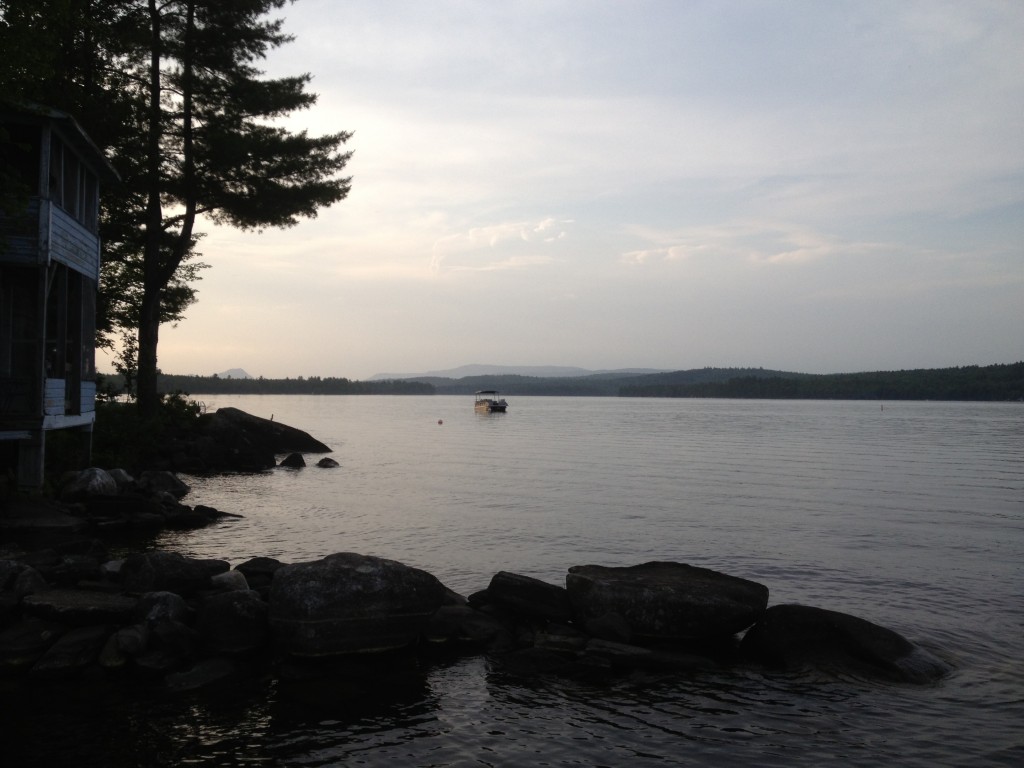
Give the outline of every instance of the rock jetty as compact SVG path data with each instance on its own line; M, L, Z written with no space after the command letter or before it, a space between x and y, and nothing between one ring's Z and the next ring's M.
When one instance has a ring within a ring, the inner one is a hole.
M756 664L766 668L811 666L908 683L933 683L951 670L945 662L889 629L849 615L803 606L766 606L768 589L758 583L681 563L654 562L621 569L590 565L569 567L565 587L511 572L496 573L487 588L463 599L429 573L395 561L356 553L337 553L313 562L285 563L260 556L232 567L227 561L194 559L170 552L144 552L113 560L96 539L77 539L40 552L0 548L0 674L31 679L63 679L87 675L148 679L176 690L196 688L245 675L280 673L291 662L322 664L334 659L385 658L394 653L482 653L522 673L588 674L641 669L693 672L726 664Z

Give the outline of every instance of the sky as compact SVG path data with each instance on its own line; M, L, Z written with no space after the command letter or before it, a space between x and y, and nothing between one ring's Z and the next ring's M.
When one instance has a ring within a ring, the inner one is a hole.
M290 229L248 233L205 224L198 301L176 327L162 327L158 366L167 373L208 375L236 367L262 377L333 376L364 380L380 373L414 373L471 364L579 366L587 369L757 367L819 373L983 365L1024 361L1024 14L1019 0L833 0L502 0L299 0L279 12L295 41L274 51L260 66L273 78L309 72L318 104L287 119L288 128L320 134L352 130L349 198Z

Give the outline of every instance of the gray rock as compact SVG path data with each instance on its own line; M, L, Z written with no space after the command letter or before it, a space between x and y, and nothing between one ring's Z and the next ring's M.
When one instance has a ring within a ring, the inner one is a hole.
M32 617L26 617L0 631L0 672L19 672L31 667L53 643L57 641L66 630L61 624Z
M108 473L115 482L120 492L132 487L135 485L135 479L125 470L121 468L108 469Z
M273 634L283 650L293 655L312 657L379 651L406 646L416 641L445 597L445 587L431 574L395 561L351 553L338 553L313 562L284 566L275 573L270 592L270 621Z
M125 561L121 569L124 588L130 592L170 591L186 596L208 587L211 576L229 570L230 566L226 561L216 560L200 560L187 558L177 553L157 551L130 555Z
M89 626L72 629L55 642L33 666L29 673L31 677L47 679L67 678L77 673L97 660L111 631L105 626Z
M215 657L198 662L185 671L168 674L165 679L165 683L170 690L180 692L196 690L230 679L239 673L238 664L233 659L221 657Z
M317 462L316 466L320 468L336 468L340 466L338 462L332 458L328 457L324 457Z
M143 623L121 627L112 635L111 640L115 645L117 651L127 657L137 657L144 653L148 647L151 633L148 625Z
M250 588L245 575L240 571L236 569L214 575L210 580L210 587L215 590L222 591L248 591Z
M91 467L74 474L63 484L61 491L61 497L66 500L75 500L100 495L116 495L118 491L117 483L108 472L101 468Z
M147 651L137 661L148 655L154 650L160 651L169 658L179 661L187 661L195 657L199 646L200 639L198 633L191 627L181 622L168 619L160 619L149 624L150 632L150 641Z
M7 592L18 599L30 594L46 590L48 585L45 579L35 568L20 562L9 560L0 560L0 591Z
M268 638L268 619L269 607L255 591L231 591L207 597L198 610L197 629L206 648L218 653L240 653L264 646Z
M258 589L269 587L275 572L285 565L276 559L265 557L256 557L238 565L235 569L244 575L250 587Z
M274 453L300 452L319 453L330 453L330 448L303 431L275 421L254 416L235 408L219 408L214 414L214 421L232 425L245 434L249 439L266 446Z
M506 627L499 621L466 605L442 605L432 616L424 632L425 637L432 642L449 642L485 644L490 645L495 639L508 634Z
M940 659L892 630L848 614L807 606L789 604L772 606L744 638L740 646L741 653L748 658L773 666L788 668L811 667L849 672L901 682L926 683L940 679L951 671L951 667Z
M651 562L641 565L619 568L590 565L570 567L567 579L567 589L577 620L585 624L615 613L627 622L635 642L658 641L701 641L727 638L749 627L765 612L769 591L764 585L708 569L672 562Z
M192 617L192 610L181 596L175 593L167 591L156 591L143 594L139 597L135 614L136 620L143 623L152 624L164 619L188 624Z
M189 493L190 487L172 472L160 470L149 470L141 473L137 481L138 486L149 493L154 495L165 493L179 500Z
M164 522L163 509L157 500L132 494L119 495L111 494L96 494L84 500L84 506L87 518L96 524L113 521L123 521L129 525L135 524L136 520L154 518L158 521L158 526L162 527Z
M305 468L306 463L301 453L290 453L281 460L279 466L287 468Z
M176 530L195 530L207 526L211 521L211 516L207 513L208 507L198 506L194 508L179 503L163 504L163 512L167 527Z
M584 622L584 629L591 635L597 638L611 642L630 644L632 639L632 629L626 619L617 613L610 612Z
M501 571L493 576L487 589L488 598L521 615L537 619L561 622L569 622L572 617L572 609L566 589L560 586L552 585L532 577Z

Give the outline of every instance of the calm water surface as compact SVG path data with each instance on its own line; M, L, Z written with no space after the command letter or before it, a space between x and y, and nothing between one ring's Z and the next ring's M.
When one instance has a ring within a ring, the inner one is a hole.
M188 555L240 562L261 554L294 563L345 550L377 555L426 569L463 595L484 587L497 570L510 570L562 585L567 568L577 564L630 565L659 558L710 567L767 584L771 603L798 602L854 613L902 632L954 664L956 673L935 686L899 686L862 680L738 669L684 676L634 676L590 682L516 677L480 657L445 661L415 669L301 686L256 681L250 690L176 698L85 690L65 705L70 745L51 738L36 757L76 756L75 764L116 765L531 765L570 766L765 765L1021 765L1024 760L1024 408L1019 404L911 403L513 398L508 414L478 415L464 397L236 397L208 402L211 408L234 406L308 431L331 446L339 469L276 470L256 475L187 479L194 488L187 500L245 516L202 531L167 535L157 543Z

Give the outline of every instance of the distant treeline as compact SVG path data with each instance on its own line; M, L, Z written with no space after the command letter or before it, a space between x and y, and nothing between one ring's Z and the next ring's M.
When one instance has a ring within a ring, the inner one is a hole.
M456 379L433 377L371 381L319 376L278 379L160 374L159 390L166 393L181 392L189 395L212 394L360 394L467 395L482 389L496 389L506 396L704 397L715 398L1024 401L1024 362L1000 365L819 375L754 368L708 368L652 374L595 374L578 377L538 377L515 375L475 376ZM106 376L111 389L118 390L118 376Z
M356 394L434 394L434 387L420 382L401 380L373 381L356 381L343 378L317 376L279 379L257 378L234 378L230 377L173 375L160 373L158 380L158 390L165 393L181 392L189 395L206 394L264 394L268 395L299 394L351 395Z
M1014 364L949 368L818 375L774 372L767 375L747 374L722 380L693 381L685 374L656 374L657 381L633 383L622 386L619 395L630 397L702 397L725 398L926 400L1024 401L1024 361Z

